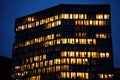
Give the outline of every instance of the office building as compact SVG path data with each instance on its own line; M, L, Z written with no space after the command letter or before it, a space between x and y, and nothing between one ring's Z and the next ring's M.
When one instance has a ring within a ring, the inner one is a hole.
M111 33L111 24L110 9L110 5L86 5L62 4L50 8L45 10L40 11L26 16L21 17L16 19L15 24L15 40L13 50L13 58L14 62L13 67L13 73L12 75L14 79L19 80L62 80L66 79L71 80L77 80L75 79L82 80L112 80L113 76L114 67L113 62L112 38Z

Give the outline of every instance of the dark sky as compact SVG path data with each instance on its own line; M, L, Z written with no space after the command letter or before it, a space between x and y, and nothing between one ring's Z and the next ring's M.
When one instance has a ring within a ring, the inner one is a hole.
M60 4L111 4L111 19L112 31L113 45L114 61L115 67L120 67L120 0L0 0L0 55L7 56L5 57L10 57L11 59L12 55L12 47L14 39L15 33L14 35L14 30L15 18L21 17L38 11L54 6Z

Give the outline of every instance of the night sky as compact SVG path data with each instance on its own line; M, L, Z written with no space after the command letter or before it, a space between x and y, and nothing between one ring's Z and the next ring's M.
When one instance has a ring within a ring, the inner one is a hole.
M59 4L110 4L111 6L111 15L112 35L113 45L114 61L115 67L120 67L120 0L0 0L0 55L5 56L11 58L12 56L12 47L14 40L15 35L14 32L15 19L19 17L21 17L35 12L39 12L38 11L46 9Z

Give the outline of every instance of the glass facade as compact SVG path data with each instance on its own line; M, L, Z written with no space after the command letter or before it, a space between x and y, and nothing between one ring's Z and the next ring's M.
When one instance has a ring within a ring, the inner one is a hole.
M12 75L13 79L18 80L57 80L55 79L64 80L66 79L71 80L112 80L113 78L113 63L112 42L111 32L110 17L110 5L60 5L53 7L33 14L19 18L16 19L15 29L16 37L15 35L15 40L13 48L13 53L12 57L14 61L13 64L13 73Z

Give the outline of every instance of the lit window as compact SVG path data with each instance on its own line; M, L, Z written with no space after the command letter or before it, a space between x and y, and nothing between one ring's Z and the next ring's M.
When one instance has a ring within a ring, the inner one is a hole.
M42 60L42 56L40 54L40 62Z
M74 39L72 38L68 38L68 44L74 44Z
M45 20L43 19L41 20L40 21L40 25L45 24Z
M61 54L62 57L67 57L67 52L66 51L62 51Z
M86 52L80 52L80 57L85 57Z
M89 79L89 75L90 74L86 73L85 74L86 79Z
M39 61L39 56L35 56L34 59L34 61Z
M87 39L87 44L92 44L92 39Z
M96 39L93 39L93 44L96 44Z
M104 19L109 19L109 14L104 14Z
M57 44L60 44L61 42L61 40L59 39L57 39Z
M67 64L70 64L70 60L69 62L70 58L67 58Z
M46 58L46 54L43 55L43 60L47 59Z
M61 60L60 60L62 64L65 64L66 62L66 58L61 58Z
M69 65L61 65L61 71L68 71L69 69Z
M31 65L31 69L34 69L35 64L33 62Z
M93 24L94 26L98 26L98 20L93 20Z
M73 17L71 13L70 15L70 19L73 19Z
M57 36L55 37L60 37L62 35L59 33L55 35Z
M105 53L100 53L100 58L105 58Z
M45 73L45 68L42 68L42 72Z
M40 62L40 68L44 67L43 66L43 62Z
M48 66L48 61L45 61L45 66Z
M83 20L76 20L75 23L77 25L83 25Z
M113 74L108 74L109 78L112 78L113 76Z
M31 21L34 21L35 19L36 18L32 16L31 19Z
M51 28L53 26L51 25L53 24L49 23L47 24L46 25L46 29Z
M83 59L83 64L88 64L88 59Z
M53 22L54 20L54 16L53 16L49 18L51 23L52 20Z
M76 73L75 72L71 72L71 77L72 79L76 79Z
M67 44L67 39L65 38L60 39L62 40L62 44Z
M79 14L79 19L84 19L84 14Z
M78 39L75 39L76 44L78 44L79 43Z
M55 18L55 20L58 20L58 15L56 15Z
M107 34L102 33L101 35L100 33L100 38L107 38Z
M76 57L79 57L79 53L77 51L76 53Z
M36 68L39 68L39 62L36 62Z
M103 19L103 14L96 14L96 19Z
M56 71L60 71L60 66L56 66Z
M76 59L75 58L71 58L71 64L76 64Z
M84 20L84 25L88 26L89 24L89 20Z
M84 79L84 73L80 72L77 72L77 77L82 78L80 79Z
M35 22L30 23L28 24L28 28L36 27L35 26Z
M60 17L60 19L69 19L69 14L61 14Z
M93 20L89 20L89 24L92 25L93 25Z
M54 64L60 64L60 59L54 59Z
M28 22L31 22L32 21L30 16L29 18L28 16Z
M61 72L61 78L66 78L66 72Z
M53 60L49 60L49 66L53 65Z
M106 74L104 74L105 78L108 78L108 75Z
M110 54L108 53L106 53L106 58L109 58L110 56Z
M70 78L70 72L67 72L67 78Z
M36 26L39 26L39 21L36 21Z
M68 53L68 57L74 57L75 55L76 54L72 51L69 51Z
M99 76L102 80L104 78L103 74L99 74Z
M79 39L80 44L86 44L86 39Z
M92 58L98 58L98 53L94 52L92 52Z
M30 62L33 62L33 57L30 57Z
M78 14L73 14L73 19L78 19Z
M82 64L82 59L81 58L77 58L77 64Z
M106 21L104 20L99 20L99 26L106 26Z

